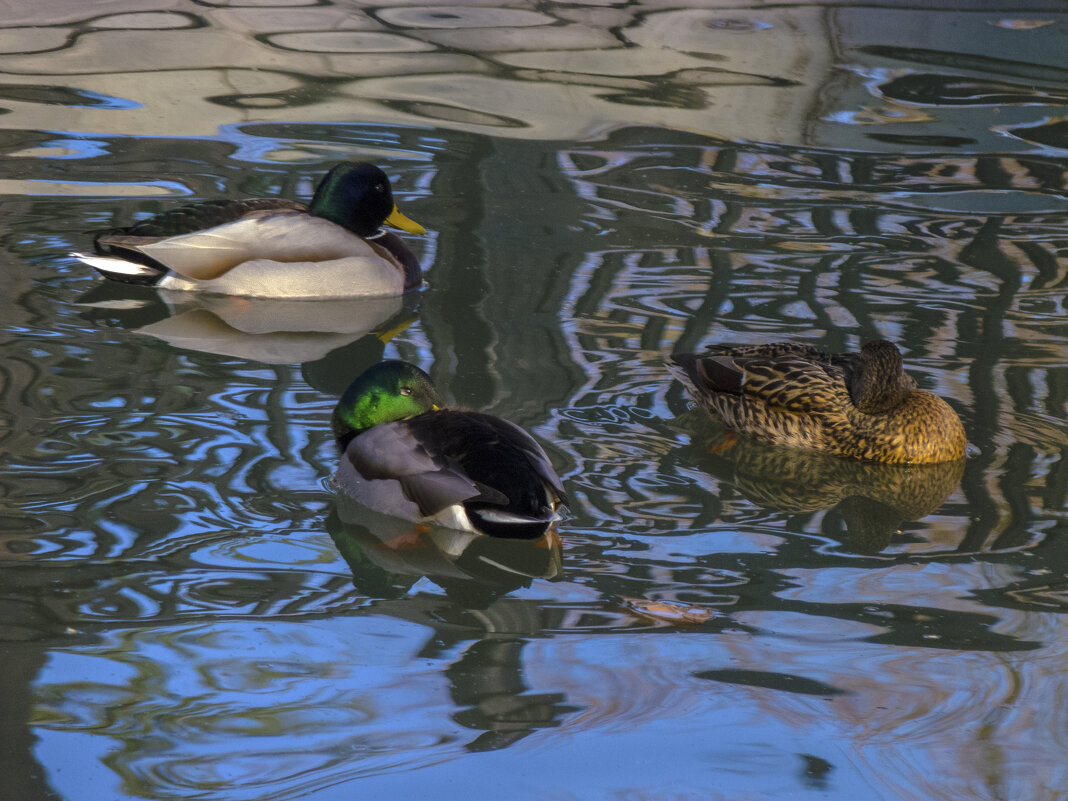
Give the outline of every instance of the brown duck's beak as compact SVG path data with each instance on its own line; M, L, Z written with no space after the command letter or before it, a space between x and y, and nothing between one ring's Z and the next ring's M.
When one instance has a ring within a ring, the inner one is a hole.
M432 404L431 409L432 411L436 411L441 410L441 408L443 408L436 404Z
M384 222L386 225L417 235L421 235L426 233L425 228L400 212L395 204L391 213Z

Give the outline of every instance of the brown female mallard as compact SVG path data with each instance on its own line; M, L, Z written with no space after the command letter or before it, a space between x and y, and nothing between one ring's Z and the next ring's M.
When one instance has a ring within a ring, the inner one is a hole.
M733 431L777 444L890 464L946 462L963 458L967 439L959 417L943 399L922 389L904 372L900 351L888 340L865 343L860 353L830 354L806 345L783 343L749 346L714 346L702 354L675 354L667 366L701 404L722 419Z

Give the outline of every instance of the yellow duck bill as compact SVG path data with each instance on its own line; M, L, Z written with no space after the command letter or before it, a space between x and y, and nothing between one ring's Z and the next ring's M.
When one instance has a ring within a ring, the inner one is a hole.
M384 224L397 229L416 235L422 235L426 233L426 229L418 223L412 220L405 215L394 205L393 209L389 216L385 219Z

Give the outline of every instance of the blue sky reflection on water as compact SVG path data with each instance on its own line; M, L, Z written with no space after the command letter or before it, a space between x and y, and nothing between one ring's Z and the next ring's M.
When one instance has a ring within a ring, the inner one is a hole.
M1064 726L1068 353L1064 11L1057 5L938 7L631 5L431 5L142 3L135 9L120 0L86 8L59 1L12 9L0 30L0 201L4 208L0 286L0 602L8 714L0 723L9 790L21 799L307 799L513 796L522 799L1061 799L1066 791ZM357 156L381 163L405 211L430 231L411 240L427 268L428 288L400 302L296 304L107 290L66 254L88 246L88 230L147 216L187 198L277 195L306 199L329 164ZM381 358L404 358L428 369L448 400L518 421L544 442L573 500L558 541L509 550L440 535L408 536L336 498L329 412L350 377ZM797 340L843 350L880 335L900 343L912 375L959 410L971 442L968 462L924 470L857 464L740 442L733 448L663 370L664 355L715 341Z

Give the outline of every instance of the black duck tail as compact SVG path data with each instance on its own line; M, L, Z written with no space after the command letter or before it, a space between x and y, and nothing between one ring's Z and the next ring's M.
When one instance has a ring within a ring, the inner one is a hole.
M92 253L75 252L70 255L94 269L104 278L115 281L128 284L149 286L154 285L165 275L166 271L134 260Z
M737 395L741 394L744 381L744 372L729 355L705 354L701 355L679 353L671 356L667 364L670 372L685 384L699 391L728 393Z
M528 516L515 513L498 506L468 503L466 509L470 520L477 530L491 537L513 539L536 539L545 535L553 523L558 519L558 515L550 509L544 510L541 516Z

